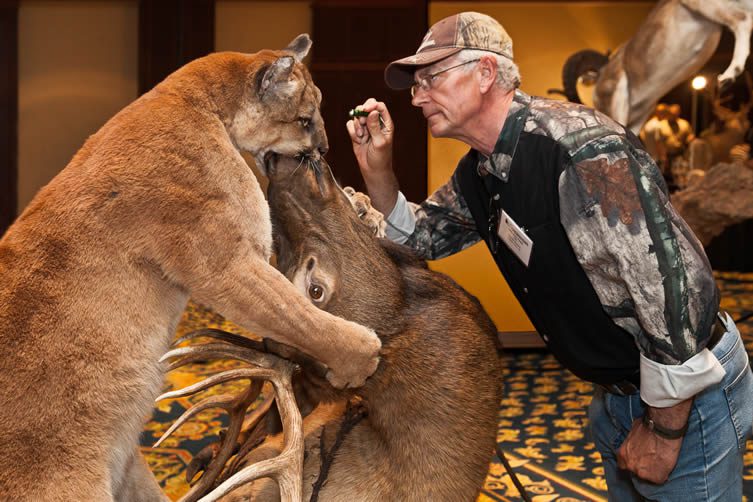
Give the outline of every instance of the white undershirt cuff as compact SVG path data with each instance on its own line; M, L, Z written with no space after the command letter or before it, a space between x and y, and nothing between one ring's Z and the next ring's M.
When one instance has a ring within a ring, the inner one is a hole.
M416 218L408 202L403 193L399 191L396 203L386 220L387 225L385 233L388 239L403 245L415 230Z
M680 365L663 365L648 358L641 354L640 359L640 392L642 400L651 406L659 408L671 407L694 396L707 388L720 382L726 373L718 360L711 351L706 348Z

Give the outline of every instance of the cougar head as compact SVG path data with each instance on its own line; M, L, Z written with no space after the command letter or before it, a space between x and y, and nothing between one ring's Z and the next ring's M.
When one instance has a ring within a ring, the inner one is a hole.
M268 175L269 180L268 197L272 216L278 267L313 304L333 314L372 327L378 331L390 322L383 316L392 317L402 303L399 271L373 234L373 230L361 221L348 197L338 185L328 164L322 159L275 157L270 160Z
M301 61L307 55L312 43L307 33L297 36L283 51L262 51L251 56L251 65L241 106L228 129L232 139L239 148L252 153L260 170L266 174L268 161L274 153L289 156L305 156L317 160L328 150L328 142L320 110L321 92L314 84L310 74Z

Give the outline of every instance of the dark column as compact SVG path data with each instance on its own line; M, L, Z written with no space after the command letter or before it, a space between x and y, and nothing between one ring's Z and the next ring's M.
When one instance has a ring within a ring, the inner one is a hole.
M18 164L17 160L18 136L18 0L6 0L0 3L0 236L4 233L16 217L18 198Z
M171 73L191 60L204 56L214 50L215 0L139 0L139 94L143 94Z
M371 96L386 103L396 125L394 165L402 190L411 201L423 201L427 188L427 132L426 123L420 111L411 105L408 91L391 91L384 82L383 73L386 65L391 61L414 53L428 27L428 2L424 0L367 0L359 1L337 0L313 1L313 22L312 75L323 95L322 111L327 129L330 148L327 158L341 184L352 186L362 192L365 188L352 152L351 143L345 127L348 111Z

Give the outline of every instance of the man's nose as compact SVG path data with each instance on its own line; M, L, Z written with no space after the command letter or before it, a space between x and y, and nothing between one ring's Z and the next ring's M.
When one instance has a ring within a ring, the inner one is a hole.
M417 86L413 94L411 102L413 106L419 107L428 101L428 92L424 90L419 86Z

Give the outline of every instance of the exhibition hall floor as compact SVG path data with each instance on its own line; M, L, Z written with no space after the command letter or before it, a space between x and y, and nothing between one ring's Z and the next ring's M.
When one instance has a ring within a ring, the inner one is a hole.
M591 398L592 386L578 379L564 369L545 351L509 351L502 355L503 367L504 396L499 408L498 441L519 478L535 502L606 500L606 488L599 456L588 436L586 428L586 409ZM159 403L142 436L142 449L153 471L168 495L175 500L188 489L183 470L193 455L214 438L227 421L219 409L204 412L181 428L159 448L150 448L155 441L184 410L199 398L194 397ZM735 320L753 311L753 274L718 273L717 278L722 294L722 306ZM522 500L499 460L495 457L478 501L505 501ZM202 327L216 327L230 331L241 332L216 314L191 304L184 315L178 330L180 335ZM189 366L168 375L166 389L180 388L202 377L234 363L220 362ZM745 458L745 492L749 500L753 500L753 442L749 442ZM753 355L753 317L739 324L749 355Z

